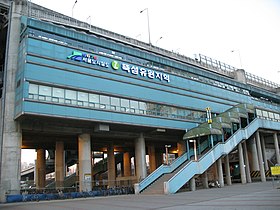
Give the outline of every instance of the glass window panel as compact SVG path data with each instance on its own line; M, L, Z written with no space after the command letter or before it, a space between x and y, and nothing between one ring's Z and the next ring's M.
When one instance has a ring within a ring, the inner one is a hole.
M37 96L38 92L38 85L33 84L29 84L29 93L32 94L36 94Z
M129 107L129 100L125 99L121 99L121 107Z
M109 105L110 104L110 100L109 96L100 95L100 103L103 104Z
M138 101L136 101L130 100L130 107L134 109L139 109L139 106Z
M256 115L258 116L262 116L262 111L258 109L256 109Z
M111 105L118 107L120 107L120 99L115 97L111 97Z
M146 110L147 108L147 106L145 102L139 102L139 106L141 110Z
M261 111L263 112L263 116L266 117L268 117L268 112L266 111Z
M269 118L274 119L274 114L271 112L269 112Z
M73 100L76 100L77 98L77 96L76 91L70 90L65 90L65 98Z
M64 97L64 89L60 88L52 88L52 93L53 97L65 98Z
M51 87L45 86L41 86L40 84L39 89L39 95L50 96L51 96Z
M279 120L280 119L280 115L275 113L274 116L275 114L275 119Z
M99 105L100 101L99 95L95 94L89 94L89 102L96 103L98 103Z
M89 98L89 94L84 92L78 92L78 100L81 101L86 101L87 102Z

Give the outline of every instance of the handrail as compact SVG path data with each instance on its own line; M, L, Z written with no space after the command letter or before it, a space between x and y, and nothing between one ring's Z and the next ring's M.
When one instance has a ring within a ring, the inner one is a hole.
M171 164L172 165L164 165L164 164L159 167L153 172L143 180L139 183L139 192L143 191L143 190L156 180L161 176L164 174L169 173L170 173L186 161L190 159L187 158L190 157L195 154L194 153L193 149L191 149L188 154L187 152L185 153L181 156L175 159ZM200 150L203 151L208 147L208 142L206 141L200 145Z
M165 165L163 164L159 167L143 180L138 184L139 186L139 192L135 192L138 193L142 191L147 187L161 176L164 174L169 173L170 173L173 171L186 161L188 160L189 154L186 152L181 156L176 159L169 165ZM191 149L190 154L191 155L194 153Z
M164 182L164 192L167 194L174 193L182 187L184 183L188 181L196 174L201 174L205 171L219 158L223 155L227 154L239 144L243 139L247 139L259 128L266 128L280 130L280 127L278 122L264 120L262 119L256 118L248 125L244 128L240 129L225 142L221 142L217 144L209 151L205 154L197 161L191 161L166 182Z

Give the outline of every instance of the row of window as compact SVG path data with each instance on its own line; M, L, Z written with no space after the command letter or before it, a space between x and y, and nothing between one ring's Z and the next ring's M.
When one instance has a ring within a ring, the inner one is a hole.
M275 121L279 121L280 123L280 114L278 113L268 111L264 110L256 109L256 113L257 117L265 119L269 119Z
M201 111L197 111L159 104L140 101L117 97L98 94L90 93L87 92L61 88L35 84L29 84L29 98L35 100L69 105L88 108L97 109L102 109L120 112L132 113L136 114L156 116L160 116L169 118L173 118L189 120L200 122L204 122L206 118L206 113Z

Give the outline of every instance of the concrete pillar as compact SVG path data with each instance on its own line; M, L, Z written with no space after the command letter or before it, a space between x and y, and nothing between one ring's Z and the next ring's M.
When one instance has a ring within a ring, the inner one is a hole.
M218 180L221 187L224 187L223 171L222 166L222 161L220 157L217 161L218 171Z
M244 156L245 164L245 169L247 182L250 183L252 182L251 177L250 170L250 166L248 156L247 147L246 142L244 142L242 143Z
M230 156L226 155L224 160L226 161L224 161L225 167L225 172L226 178L226 182L228 186L232 185L231 175L230 172L229 157Z
M110 187L115 186L116 178L116 166L115 162L114 147L113 143L112 143L107 146L107 156L108 164L107 162L108 170L108 186Z
M196 185L194 176L192 179L191 177L190 184L190 189L191 191L195 191L196 189Z
M253 138L249 140L248 143L249 148L250 152L251 161L249 162L251 163L250 166L251 171L259 171L259 167L258 156L257 151L256 142L255 138Z
M0 119L0 167L0 202L5 202L6 198L5 194L20 194L21 158L21 154L22 136L19 122L14 121L15 113L15 105L16 83L17 85L16 77L18 69L18 57L20 37L21 22L20 20L23 1L11 1L11 6L10 13L8 18L9 22L8 21L7 47L4 72L5 72L4 79L4 83L2 101L2 109ZM20 84L23 85L23 79Z
M162 166L163 160L163 153L159 152L156 152L155 156L156 162L156 168L160 166L161 164Z
M276 155L277 164L280 164L280 157L279 146L278 142L277 133L274 133L273 137L274 139L274 143Z
M234 71L235 75L235 79L240 82L246 84L246 80L245 71L244 69L238 69Z
M78 136L78 155L79 161L78 159L79 165L79 188L80 192L83 191L91 191L92 189L92 174L91 155L91 143L90 134L82 134Z
M123 165L124 169L124 177L131 176L131 165L130 154L129 152L125 152L123 155L123 163L124 167Z
M260 136L261 144L262 152L264 164L265 171L268 171L269 169L268 165L266 152L265 145L265 140L263 135Z
M46 172L46 163L45 158L46 152L45 154L45 149L37 149L37 153L36 168L36 178L35 182L36 186L36 189L41 189L45 188Z
M152 173L155 169L156 171L156 159L155 150L155 146L153 145L149 145L148 147L149 163L150 169L150 173Z
M265 182L266 180L264 168L263 159L261 146L260 137L259 131L257 131L256 134L256 140L257 148L258 158L260 171L261 179L262 182Z
M178 155L179 157L185 153L186 151L186 141L180 141L177 143Z
M65 168L65 162L64 147L64 143L60 141L58 142L56 142L55 157L55 177L56 189L60 189L64 187Z
M204 189L208 189L209 187L208 182L208 178L207 169L202 175L202 181L203 187Z
M239 163L240 173L241 179L241 183L244 184L246 183L246 176L245 172L244 163L243 153L242 144L240 143L238 144L239 156Z
M146 177L147 176L146 161L146 160L145 141L143 135L143 133L141 133L139 137L140 138L135 139L135 152L136 170L136 175L138 180L140 181Z

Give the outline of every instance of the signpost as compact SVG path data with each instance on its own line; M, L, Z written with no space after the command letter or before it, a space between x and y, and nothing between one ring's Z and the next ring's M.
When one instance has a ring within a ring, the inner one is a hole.
M273 183L273 189L275 185L274 182L274 176L280 175L280 165L275 165L277 166L272 166L271 168L271 172ZM278 182L276 183L279 183L279 179Z

